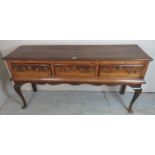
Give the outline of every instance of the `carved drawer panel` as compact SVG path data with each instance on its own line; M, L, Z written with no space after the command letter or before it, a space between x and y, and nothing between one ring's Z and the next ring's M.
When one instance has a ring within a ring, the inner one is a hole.
M78 76L93 77L97 75L97 66L93 64L54 64L54 72L56 76L76 76L74 77Z
M21 78L19 79L23 78L26 79L24 78L30 79L28 78L33 78L37 79L42 78L47 78L51 77L52 74L51 73L50 65L46 64L12 64L11 67L12 65L13 73L15 78Z
M144 65L100 65L99 72L99 76L104 77L121 77L136 78L140 78L142 76Z

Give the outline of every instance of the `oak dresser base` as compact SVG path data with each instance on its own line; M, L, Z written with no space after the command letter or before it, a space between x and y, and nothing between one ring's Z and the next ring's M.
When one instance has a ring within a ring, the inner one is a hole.
M34 92L38 91L37 90L37 84L50 84L54 85L67 83L66 84L78 85L81 84L104 85L121 85L120 94L124 94L127 86L133 87L134 93L133 97L129 105L128 110L130 113L133 112L133 105L138 98L142 92L141 86L146 83L144 79L148 68L149 62L153 60L150 56L145 53L141 48L136 45L28 45L19 47L12 52L3 59L6 61L14 83L14 88L15 90L22 100L24 110L28 106L26 101L21 90L22 85L27 83L31 83Z

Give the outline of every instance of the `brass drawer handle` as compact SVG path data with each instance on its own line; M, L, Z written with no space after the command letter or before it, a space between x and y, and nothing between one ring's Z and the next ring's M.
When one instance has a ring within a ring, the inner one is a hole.
M24 71L26 70L26 67L24 67L22 68L20 69Z
M27 66L28 71L29 70L32 70L32 67L31 66Z

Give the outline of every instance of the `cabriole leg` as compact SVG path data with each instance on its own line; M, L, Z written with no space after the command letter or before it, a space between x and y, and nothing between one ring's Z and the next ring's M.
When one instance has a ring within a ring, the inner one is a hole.
M139 87L133 87L133 88L135 92L130 104L129 107L128 111L131 113L133 113L132 106L133 108L133 105L138 98L142 92L142 90L141 86L137 86Z
M27 104L25 99L21 91L21 86L24 84L20 83L15 83L14 86L14 88L16 92L22 100L23 102L23 108L22 106L23 109L27 108Z
M37 92L37 87L35 83L32 83L32 87L34 92Z
M122 85L120 90L120 94L124 95L125 94L126 86L127 85Z

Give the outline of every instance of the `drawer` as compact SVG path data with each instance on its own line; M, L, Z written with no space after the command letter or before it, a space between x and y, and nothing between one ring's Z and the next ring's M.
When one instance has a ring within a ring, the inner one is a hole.
M142 77L143 72L144 68L144 65L119 65L121 64L117 65L111 65L113 64L109 65L108 64L104 65L100 65L99 70L99 76L102 77L123 77L134 78L138 78Z
M50 65L46 64L11 64L13 72L15 78L20 79L29 79L31 78L36 79L43 78L47 78L51 77L52 74L51 71Z
M91 77L93 77L97 75L97 66L94 64L54 64L54 72L56 76L76 76L74 77L78 76Z

